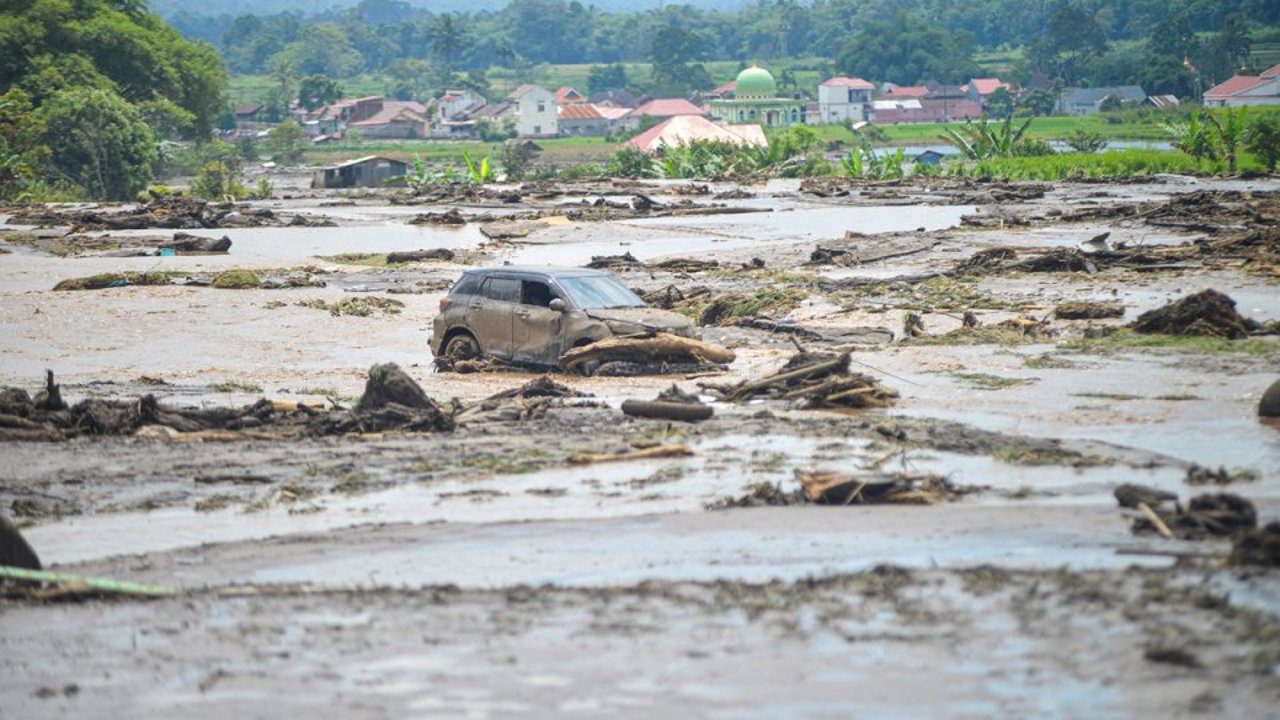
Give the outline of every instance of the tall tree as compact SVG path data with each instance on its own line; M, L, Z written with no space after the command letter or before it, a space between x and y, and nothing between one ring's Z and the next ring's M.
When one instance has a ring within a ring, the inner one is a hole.
M58 92L39 109L39 116L45 127L42 141L50 150L48 165L56 176L81 187L91 196L117 200L130 199L147 186L152 176L152 168L158 158L156 138L135 107L116 94L98 89L71 89Z

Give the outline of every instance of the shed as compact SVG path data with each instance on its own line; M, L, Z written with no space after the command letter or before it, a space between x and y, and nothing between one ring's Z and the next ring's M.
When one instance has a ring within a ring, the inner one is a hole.
M943 153L930 149L920 153L913 158L913 162L917 164L940 165L943 158L945 157Z
M405 176L408 168L405 162L378 156L369 156L352 160L332 166L316 169L313 174L312 188L382 187L390 180Z

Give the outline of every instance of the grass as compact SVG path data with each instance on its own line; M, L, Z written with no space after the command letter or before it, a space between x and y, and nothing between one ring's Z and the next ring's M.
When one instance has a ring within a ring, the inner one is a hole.
M1044 354L1036 356L1024 358L1024 366L1029 369L1073 369L1081 367L1079 363L1074 362L1067 360L1048 354Z
M221 272L214 276L210 286L217 289L253 289L261 286L261 281L257 274L250 270L236 269Z
M1079 467L1101 466L1114 464L1114 459L1099 456L1085 455L1075 451L1060 449L1052 449L1042 450L1017 447L999 448L992 456L995 460L1009 464L1027 466L1053 466L1057 465Z
M777 288L769 287L746 293L731 293L717 297L712 300L701 299L697 301L677 306L675 310L692 318L701 325L727 325L739 318L764 315L775 317L789 312L808 296L808 291L794 288Z
M1050 181L1078 177L1108 177L1143 176L1163 173L1201 175L1225 172L1225 162L1202 161L1177 151L1140 148L1121 149L1097 153L1062 153L1051 156L1000 158L981 161L965 171L969 176L1016 180ZM1241 156L1240 171L1262 171L1262 164L1247 154Z
M377 313L394 315L400 313L405 306L402 302L394 299L371 296L345 298L337 302L329 303L319 298L297 302L296 306L319 310L326 310L334 317L344 316L369 317Z
M1132 349L1160 349L1205 354L1237 353L1260 357L1280 357L1280 342L1267 338L1249 338L1234 340L1219 337L1203 336L1141 335L1126 329L1121 329L1109 335L1098 338L1078 338L1059 344L1059 349L1086 352L1101 352Z
M377 268L400 267L406 264L401 263L393 264L388 263L388 253L345 253L331 256L320 256L318 259L341 264L364 266Z
M211 384L207 388L212 392L230 392L259 393L263 393L263 388L260 384L237 380L227 380L222 382Z
M1017 345L1030 343L1043 342L1043 339L1030 336L1020 330L1015 329L990 326L982 326L974 328L963 328L939 335L927 335L910 338L903 338L901 345L941 346L960 345Z
M171 283L171 274L166 272L124 272L122 273L102 273L86 277L66 279L57 283L53 289L57 291L94 290L130 285L167 285Z
M1032 384L1038 382L1039 378L1011 378L998 376L986 373L971 373L957 372L950 375L964 382L971 388L983 390L997 390L1024 385Z
M511 474L520 474L532 472L542 469L552 464L554 460L551 454L541 449L534 448L510 455L501 455L479 454L465 457L458 463L461 467L481 470L489 473L502 475Z

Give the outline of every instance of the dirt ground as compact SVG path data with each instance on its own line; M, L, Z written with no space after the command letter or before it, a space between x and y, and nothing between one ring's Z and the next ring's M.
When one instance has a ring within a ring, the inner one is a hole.
M243 407L260 399L354 406L372 365L395 362L451 413L540 376L528 369L463 374L433 369L429 324L449 284L463 268L495 264L607 264L627 285L704 319L703 338L736 351L726 375L552 378L585 395L442 432L286 437L247 433L201 438L154 432L45 442L0 440L0 512L14 519L49 570L177 588L162 600L9 586L0 602L0 715L19 717L217 716L470 717L681 714L708 717L1280 717L1280 577L1274 569L1225 566L1230 537L1191 542L1131 533L1135 511L1118 508L1112 490L1132 482L1191 497L1229 491L1252 502L1260 525L1280 517L1280 424L1256 417L1262 392L1280 377L1279 181L1161 178L1132 182L1016 185L947 180L907 183L594 183L449 191L407 202L382 191L314 192L281 177L282 198L205 212L195 236L231 239L229 254L158 255L183 217L171 207L123 222L117 208L7 208L0 219L0 384L36 393L52 369L67 403L152 396L171 407ZM851 367L898 393L891 408L805 411L786 399L716 402L714 388L769 375L798 351L851 351ZM927 505L759 506L817 471L893 483L945 478L950 500ZM1210 288L1234 300L1239 338L1139 334L1124 327L1144 313ZM713 402L715 417L697 425L624 416L618 406L675 386ZM583 465L574 457L681 443L690 456ZM385 253L440 249L453 258L387 265ZM60 281L98 276L114 287L54 291ZM217 278L252 269L253 287L231 289Z

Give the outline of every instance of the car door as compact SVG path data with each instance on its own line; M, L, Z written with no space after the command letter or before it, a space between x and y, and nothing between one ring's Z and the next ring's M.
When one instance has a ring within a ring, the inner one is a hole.
M563 313L550 309L549 304L557 295L547 282L535 279L524 279L521 285L521 300L514 311L512 358L518 362L547 365L556 364L562 349L562 336L561 332Z
M475 334L483 352L504 359L511 358L513 320L521 292L521 281L515 278L498 276L492 276L485 279L480 288L480 292L472 297L468 309L468 325Z

